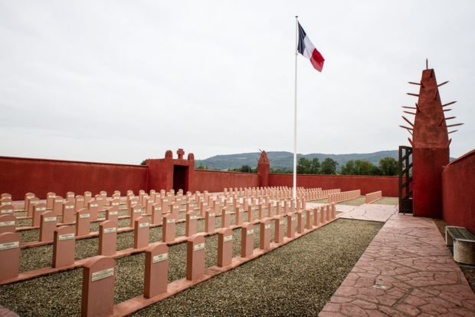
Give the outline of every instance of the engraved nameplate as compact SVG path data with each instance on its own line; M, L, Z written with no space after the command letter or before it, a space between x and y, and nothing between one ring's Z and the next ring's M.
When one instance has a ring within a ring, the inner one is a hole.
M149 223L139 223L139 230L141 228L145 228L149 227Z
M103 232L106 234L110 233L114 233L118 230L117 229L116 227L112 227L110 228L105 228Z
M223 240L224 242L228 242L232 240L233 240L233 236L231 235L227 235L229 236L224 236Z
M118 215L118 211L111 211L110 210L109 215L113 216Z
M15 221L8 221L4 222L0 222L0 227L11 226L15 226Z
M152 263L156 263L164 261L168 259L168 253L164 253L162 254L158 254L160 255L153 256L152 261Z
M175 219L173 218L171 219L167 219L167 222L168 224L175 223Z
M204 249L205 245L204 243L201 243L194 245L193 249L194 251L198 251Z
M251 229L247 230L247 235L251 235L254 234L254 229Z
M53 222L57 221L57 217L46 217L42 220L45 222Z
M195 220L199 218L195 215L192 216L191 215L189 219L191 220Z
M74 239L75 238L75 234L73 233L68 233L70 234L65 234L59 235L59 240L61 241Z
M109 277L113 276L114 274L114 268L110 268L108 269L107 269L93 273L92 274L92 280L93 282L96 281Z
M13 209L4 209L6 210L1 210L0 213L3 214L9 214L13 213Z
M79 217L81 219L89 218L90 216L90 214L80 214Z
M0 244L0 251L11 249L18 248L19 246L19 241L15 241L17 242L12 242Z
M266 224L265 227L266 231L268 229L270 229L270 224Z
M40 207L36 208L36 211L41 212L46 211L46 207Z

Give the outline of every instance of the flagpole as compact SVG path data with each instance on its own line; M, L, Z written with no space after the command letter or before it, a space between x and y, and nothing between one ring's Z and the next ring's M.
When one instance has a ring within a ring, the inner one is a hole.
M297 168L296 170L297 164L297 62L298 48L297 50L298 42L298 36L299 32L298 27L298 16L295 16L296 20L296 27L295 50L295 75L294 98L294 143L293 166L293 183L292 198L296 204L297 193L296 189L297 183Z

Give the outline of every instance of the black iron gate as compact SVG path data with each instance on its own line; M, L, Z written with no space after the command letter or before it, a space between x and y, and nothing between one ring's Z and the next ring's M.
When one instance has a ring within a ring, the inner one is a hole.
M412 176L412 147L404 146L399 146L399 213L413 213L413 207Z

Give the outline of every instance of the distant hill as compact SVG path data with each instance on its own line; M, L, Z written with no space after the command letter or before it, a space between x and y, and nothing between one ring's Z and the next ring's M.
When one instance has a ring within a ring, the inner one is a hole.
M202 165L211 170L227 170L237 168L239 168L244 165L248 165L253 168L257 167L258 160L260 156L260 152L253 152L251 153L247 153L223 155L218 155L202 160L196 160L195 167ZM301 155L303 154L297 154L297 159L304 157L310 160L317 157L321 162L326 158L330 158L334 160L338 163L338 170L343 165L350 160L363 160L368 161L377 166L379 164L379 160L385 157L392 157L398 160L398 150L392 150L388 151L382 151L371 153L339 154L328 154L316 153ZM287 169L292 170L293 164L293 153L282 151L271 151L266 153L269 159L271 168L276 169Z

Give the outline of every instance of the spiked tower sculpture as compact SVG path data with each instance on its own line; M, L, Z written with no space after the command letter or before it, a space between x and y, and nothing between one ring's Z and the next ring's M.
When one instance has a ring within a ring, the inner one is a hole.
M404 113L415 116L413 124L410 120L403 116L402 117L410 126L401 126L411 134L412 138L408 139L413 149L412 163L413 165L412 171L413 181L412 185L413 195L413 212L414 216L442 218L442 168L449 163L449 148L451 141L449 134L456 131L448 131L448 129L463 124L448 124L447 121L456 118L453 116L446 117L445 113L451 110L446 107L453 104L457 101L453 101L445 104L441 103L438 87L445 85L449 81L437 84L435 73L433 69L429 69L427 59L426 61L426 68L422 73L422 77L420 82L408 82L411 84L420 86L419 94L411 93L407 95L418 97L418 101L414 107L410 107L404 106Z

